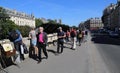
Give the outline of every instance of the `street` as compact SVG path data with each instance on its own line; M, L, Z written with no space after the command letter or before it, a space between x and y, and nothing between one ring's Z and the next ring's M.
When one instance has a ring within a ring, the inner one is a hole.
M119 70L120 66L120 40L115 38L111 38L107 36L103 36L95 38L94 39L95 45L97 48L97 49L100 53L102 57L102 58L109 69L111 73L120 73L120 68Z
M94 38L94 40L89 34L88 39L88 41L84 43L83 42L81 46L77 46L76 50L71 50L70 47L71 47L70 43L65 44L66 48L64 48L64 50L62 54L57 55L55 54L57 46L48 47L48 52L49 58L47 60L45 59L44 58L40 64L37 64L37 61L36 61L32 59L28 58L23 62L19 64L20 68L15 66L11 66L6 69L10 72L8 73L120 73L120 69L119 71L120 65L120 56L119 58L120 51L119 46L118 44L110 44L109 41L113 41L114 39L102 37L102 40L101 37ZM101 42L103 39L103 43ZM115 41L113 42L115 43Z

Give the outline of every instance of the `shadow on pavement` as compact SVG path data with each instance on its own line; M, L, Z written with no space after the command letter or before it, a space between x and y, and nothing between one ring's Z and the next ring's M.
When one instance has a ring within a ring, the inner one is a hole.
M64 46L64 48L72 50L76 50L70 47Z
M66 42L63 44L72 45L71 42Z
M19 66L13 62L10 56L9 58L4 57L0 57L0 61L2 68L6 68L12 65Z
M57 51L55 51L51 49L47 49L47 51L53 53L55 55L57 55Z

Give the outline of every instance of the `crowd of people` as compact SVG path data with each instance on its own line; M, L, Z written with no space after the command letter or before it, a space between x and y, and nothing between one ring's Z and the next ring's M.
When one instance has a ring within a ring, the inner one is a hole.
M48 43L47 41L48 41L47 33L43 31L45 30L44 29L43 27L39 27L38 32L36 32L34 28L31 28L31 32L30 30L28 37L29 35L30 42L29 57L31 58L35 58L33 59L37 60L38 65L40 62L41 64L42 58L41 54L42 50L45 56L46 56L45 59L48 59L48 55L46 47ZM62 27L60 27L56 30L58 30L57 33L57 38L58 36L57 43L57 48L56 46L57 50L56 53L59 54L63 53L64 48L65 48L64 44L68 42L72 44L71 45L70 49L74 50L76 49L76 45L78 42L79 46L81 46L81 42L86 42L87 40L88 31L87 30L81 31L83 30L77 30L73 28L70 28L72 29L65 31L67 32L63 31ZM14 60L17 62L21 62L25 60L24 55L24 53L23 53L21 48L24 43L22 39L22 36L19 30L13 30L13 31L9 33L12 36L8 39L14 43L14 46L17 52L16 55L17 53L17 58Z
M73 28L71 28L71 29L66 31L66 32L63 31L61 27L60 27L58 33L57 37L58 35L58 40L57 53L59 53L59 49L61 44L61 52L60 53L64 52L63 51L64 46L64 42L67 42L65 43L70 42L71 42L71 48L69 48L75 50L76 48L76 44L78 43L80 47L82 42L87 42L87 38L88 32L87 30L77 30Z

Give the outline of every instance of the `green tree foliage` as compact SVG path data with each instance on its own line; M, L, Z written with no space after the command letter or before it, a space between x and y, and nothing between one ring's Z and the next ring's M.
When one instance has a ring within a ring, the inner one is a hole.
M9 16L8 16L5 11L1 6L0 8L0 39L4 39L8 38L8 35L10 31L15 29L19 29L21 33L23 36L23 37L27 37L29 33L30 29L30 27L28 26L20 26L16 25L13 21L9 20ZM40 22L42 21L38 20L40 21L36 21L39 22L39 23L41 26Z
M54 20L48 19L48 23L51 24L56 24L58 23Z
M27 26L19 26L18 31L19 29L23 37L28 37L29 33L31 29L31 27Z
M0 9L0 39L3 39L7 38L8 33L13 29L16 29L17 27L14 22L13 23L10 19L9 21L9 16L6 14L5 9L4 10L1 6Z
M64 28L63 29L63 31L67 32L65 31L69 30L70 27L68 25L60 24L55 24L47 23L42 25L41 25L44 29L44 31L48 33L48 34L57 32L57 29L60 27Z
M9 20L6 20L8 21L1 24L0 22L0 28L1 26L0 33L0 39L7 39L8 37L8 35L11 30L15 30L16 29L20 30L21 33L23 37L28 37L29 32L31 28L28 26L19 26L15 24L13 24L15 23Z
M9 17L6 13L5 8L4 10L1 6L0 8L0 21L4 21L8 19L9 19Z
M48 23L42 23L41 25L42 20L41 22L40 19L36 19L36 26L37 28L41 26L44 27L44 31L48 33L49 34L57 32L57 30L60 26L61 27L63 28L63 32L64 30L65 32L71 28L67 25L58 23L57 24L57 20L48 19L48 21L47 19Z
M79 28L75 26L74 26L71 27L77 29Z
M43 24L42 20L41 19L37 19L36 17L35 22L36 28L37 28Z
M8 33L12 30L15 29L19 28L18 27L15 23L10 20L5 20L7 21L0 21L0 37L1 35L0 39L6 39L8 37Z

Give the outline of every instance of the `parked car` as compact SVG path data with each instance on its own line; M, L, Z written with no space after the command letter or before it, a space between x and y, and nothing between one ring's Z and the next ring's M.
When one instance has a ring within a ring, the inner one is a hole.
M109 36L112 37L119 38L119 34L117 32L111 31L110 33L109 31Z
M99 36L108 36L110 34L106 31L108 30L102 29L101 28L98 32Z

